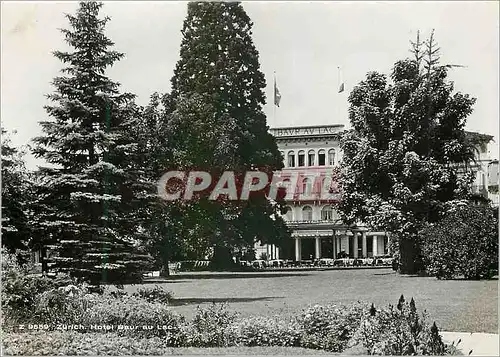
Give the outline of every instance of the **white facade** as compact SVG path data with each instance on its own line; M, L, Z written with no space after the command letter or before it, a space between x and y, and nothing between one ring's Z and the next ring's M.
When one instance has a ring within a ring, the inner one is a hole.
M499 196L498 192L499 176L498 159L493 159L490 154L490 150L487 149L493 138L492 136L475 133L469 133L472 135L476 135L482 137L484 141L484 144L477 147L476 152L475 161L472 165L474 174L473 192L481 195L491 201L492 205L497 206L499 205Z
M284 216L285 220L293 230L292 237L294 239L293 252L288 252L288 256L282 254L276 246L256 245L256 258L261 258L264 252L269 259L291 259L299 261L346 256L354 258L382 256L388 253L388 236L383 232L371 232L365 227L347 227L342 223L338 214L332 204L340 198L339 193L335 189L335 181L330 182L334 169L339 168L342 157L342 152L340 146L340 139L344 128L342 125L321 126L271 129L271 133L275 136L279 150L284 158L284 168L280 175L286 182L288 186L286 200L289 210Z

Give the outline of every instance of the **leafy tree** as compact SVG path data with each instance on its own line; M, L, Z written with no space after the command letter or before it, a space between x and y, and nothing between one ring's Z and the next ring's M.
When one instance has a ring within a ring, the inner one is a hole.
M29 227L28 221L29 217L29 203L31 199L30 194L31 187L28 172L23 158L24 152L16 147L12 146L11 140L6 129L2 128L2 138L1 149L2 163L1 167L2 195L2 246L6 248L8 252L12 253L18 250L27 250L31 233Z
M175 137L169 127L170 123L166 120L166 110L162 101L162 96L158 93L154 93L146 107L137 108L136 121L130 136L137 144L134 158L136 165L142 169L142 176L144 183L145 200L141 206L137 208L137 214L142 216L142 225L145 245L150 253L155 258L157 267L161 270L163 275L169 275L168 264L170 260L181 260L186 257L185 242L182 238L185 232L182 223L183 212L179 206L173 204L169 204L159 197L157 185L159 179L168 166L165 164L172 161L173 153L168 144L170 136Z
M457 204L453 204L442 220L425 228L421 231L424 255L427 262L426 266L429 273L441 279L463 278L470 279L490 278L498 272L498 220L494 215L494 209L487 205L473 205L462 201Z
M67 65L62 71L63 75L54 79L55 92L47 97L54 103L45 107L52 120L40 122L44 135L35 138L34 154L45 159L51 166L40 168L36 207L39 212L36 227L46 240L44 244L52 243L58 252L53 259L57 270L69 272L72 276L96 283L104 281L121 283L126 280L138 280L148 260L147 256L136 249L139 225L132 212L141 199L142 188L137 184L140 178L134 160L128 159L136 150L128 134L133 130L135 108L132 94L119 92L119 84L107 78L104 71L125 55L111 49L113 42L105 36L104 30L109 18L99 19L99 13L103 3L81 2L75 15L66 15L72 28L62 30L67 43L73 48L72 52L55 51L53 55Z
M225 170L233 170L238 173L257 168L271 175L273 171L282 169L282 159L273 136L269 134L263 107L265 103L264 89L266 85L264 75L259 69L258 54L251 37L252 23L240 3L208 2L193 2L188 4L188 14L183 26L180 59L176 66L172 80L172 91L166 99L170 127L175 137L170 137L169 145L175 154L171 163L177 167L209 170L215 178ZM192 236L195 244L214 246L214 264L221 267L230 262L235 249L252 246L255 241L276 243L289 237L284 223L278 214L283 208L283 202L272 203L262 193L251 196L250 200L237 202L224 200L217 202L210 201L203 197L196 201L185 205L186 212L185 225L195 230Z
M342 145L344 153L342 180L343 199L339 206L345 220L352 223L362 221L375 228L391 232L399 252L400 273L413 273L422 268L421 263L420 240L417 233L426 222L437 222L442 216L445 203L456 198L467 196L471 180L468 164L475 156L463 128L476 100L463 93L454 93L454 84L447 79L447 72L451 66L439 64L439 50L432 35L423 44L418 36L412 47L414 58L396 62L391 75L392 84L384 74L372 72L349 95L349 118L354 129L343 137Z

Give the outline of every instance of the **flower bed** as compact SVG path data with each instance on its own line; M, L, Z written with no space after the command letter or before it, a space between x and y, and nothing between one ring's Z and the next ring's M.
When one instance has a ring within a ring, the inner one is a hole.
M335 352L343 352L355 348L365 354L444 355L449 351L441 340L435 325L430 326L426 323L425 316L417 314L414 302L407 303L402 298L397 306L379 309L360 303L349 306L313 306L301 312L295 317L286 319L280 316L240 318L236 313L231 312L223 305L214 304L207 308L198 308L194 318L188 322L184 317L172 312L168 305L145 300L135 296L119 296L88 294L70 289L56 289L45 293L36 308L35 320L27 321L23 330L12 326L4 342L6 354L14 355L29 354L84 354L88 352L103 354L125 354L129 353L146 354L164 354L170 347L233 347L237 346L254 347L298 347ZM40 338L40 333L48 333L49 339ZM95 340L104 342L97 345Z
M33 284L29 286L42 286L26 302L18 297L30 296L18 283L26 277L8 273L8 269L3 272L4 283L11 288L4 290L4 352L9 355L35 355L136 354L166 354L171 347L201 347L205 348L246 347L297 347L340 353L352 351L363 354L438 355L454 352L441 341L436 325L427 324L425 313L419 315L414 301L406 302L402 295L397 305L379 309L367 304L357 303L346 306L339 305L311 306L288 319L282 316L264 317L241 317L236 313L229 311L225 305L213 305L207 308L198 308L193 319L189 321L182 316L172 311L169 304L173 296L159 288L145 289L133 295L122 292L91 293L86 285L73 285L59 286L55 283ZM29 313L21 313L24 307Z

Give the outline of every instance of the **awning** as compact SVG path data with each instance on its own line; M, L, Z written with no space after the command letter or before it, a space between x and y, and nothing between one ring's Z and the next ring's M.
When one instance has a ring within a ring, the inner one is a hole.
M292 237L308 238L323 237L327 237L331 238L334 236L353 236L353 233L351 231L347 231L343 229L339 230L335 230L335 234L333 230L296 230L292 232Z
M332 238L334 233L330 230L318 231L314 230L316 231L309 230L311 231L306 230L302 230L300 231L296 231L292 233L292 237L308 238L323 237L328 237Z

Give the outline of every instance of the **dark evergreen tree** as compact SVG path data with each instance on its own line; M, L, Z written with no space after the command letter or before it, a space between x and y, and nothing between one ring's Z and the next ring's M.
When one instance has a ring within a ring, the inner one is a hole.
M52 120L40 122L44 134L35 140L34 154L46 160L51 166L40 168L37 209L39 213L37 227L46 239L44 244L53 243L58 255L53 259L56 269L95 283L104 282L121 282L140 279L142 271L148 261L148 256L139 252L136 246L139 229L138 218L134 216L134 210L142 199L141 175L133 158L136 148L129 135L133 131L135 108L132 94L119 92L119 84L107 78L104 71L125 55L111 49L113 42L105 36L104 30L109 18L99 19L99 12L103 3L92 2L80 2L76 15L67 15L71 28L62 30L67 43L73 48L72 52L55 51L54 55L66 65L61 76L54 79L55 92L47 96L54 104L45 107Z
M240 3L234 2L190 2L188 6L188 14L183 26L180 58L172 79L172 93L167 97L168 121L184 126L185 131L175 130L178 139L172 139L168 144L180 154L173 158L172 164L182 167L193 167L213 172L215 177L226 169L239 173L254 169L265 171L271 178L272 172L282 168L282 159L273 136L269 133L263 108L265 101L264 89L266 85L265 78L259 67L258 53L252 41L251 32L253 24ZM285 225L279 214L283 208L283 202L272 203L262 194L254 194L249 201L233 202L225 200L216 203L203 198L187 208L191 214L187 215L186 224L192 226L200 222L208 222L201 229L204 233L203 239L215 248L213 260L216 266L221 266L230 261L235 249L253 246L254 240L260 240L264 243L277 243L290 237ZM186 141L184 135L189 135Z
M2 155L1 172L1 183L2 195L1 199L2 207L1 213L2 219L2 246L6 248L11 254L18 250L27 251L31 233L28 225L29 213L29 203L31 199L31 186L28 172L23 158L24 152L12 145L10 138L6 130L2 127L1 157Z
M432 35L424 44L418 37L413 47L414 58L397 62L394 66L391 77L393 83L389 84L385 75L373 72L353 90L349 97L349 116L353 129L344 138L342 144L344 154L342 180L343 199L339 206L345 220L351 223L362 221L376 229L383 229L391 233L399 253L400 271L404 273L413 273L422 268L421 261L419 231L426 222L437 222L442 216L448 201L467 197L467 189L470 185L470 171L466 168L474 157L473 151L464 129L466 119L471 113L475 100L466 94L454 93L454 84L446 79L450 65L440 65L438 49Z

